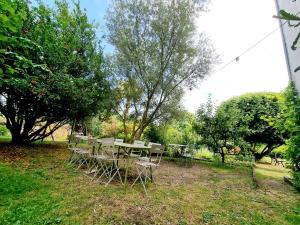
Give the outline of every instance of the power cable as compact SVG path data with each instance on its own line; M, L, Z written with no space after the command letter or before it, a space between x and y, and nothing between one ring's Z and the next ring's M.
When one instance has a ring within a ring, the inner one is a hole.
M230 61L225 64L220 68L216 71L215 70L214 74L218 73L224 69L232 63L234 62L238 62L240 58L241 57L243 56L256 47L262 42L265 40L281 28L287 23L289 22L287 21L286 21L283 23L278 27L266 35L254 44L248 48L243 52L239 55Z

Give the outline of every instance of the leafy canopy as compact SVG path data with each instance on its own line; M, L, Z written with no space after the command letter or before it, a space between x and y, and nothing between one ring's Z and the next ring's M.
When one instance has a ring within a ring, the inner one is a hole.
M7 128L11 131L13 143L27 143L45 138L61 126L72 120L79 120L97 112L108 93L108 85L103 67L102 51L95 33L96 26L89 22L85 13L80 8L78 3L74 3L74 10L70 11L66 1L56 1L56 10L40 3L36 6L30 6L27 0L3 0L1 4L1 14L0 71L0 112L7 118ZM5 15L9 16L8 20Z
M110 42L115 48L115 53L112 58L117 86L119 86L118 95L118 106L116 111L122 119L124 123L124 130L127 137L132 140L139 138L147 126L155 121L166 120L172 117L174 112L180 108L180 101L183 95L184 88L194 86L201 80L208 75L215 61L215 55L214 50L208 40L203 34L197 35L195 20L204 5L201 1L188 0L174 1L155 0L151 1L133 0L113 0L112 6L107 15L107 25L109 32L108 38ZM125 125L129 122L133 124L132 129Z
M243 133L243 139L247 142L252 146L252 152L256 158L256 159L260 159L264 156L268 154L274 149L280 146L285 143L286 132L284 132L276 128L275 124L276 120L280 117L281 113L279 101L281 95L274 93L251 93L236 97L235 97L223 103L221 107L225 107L234 109L239 110L238 118L234 115L238 121L240 125L246 128L246 132ZM259 150L259 148L263 143L264 147L262 151Z
M201 139L201 143L205 145L210 149L216 153L218 153L221 155L223 164L225 161L225 155L231 151L233 151L236 146L240 147L242 151L247 148L246 144L242 138L243 134L246 132L246 128L240 124L238 119L240 116L240 110L236 108L229 107L226 105L221 105L217 110L210 97L206 104L201 104L196 114L197 118L197 122L195 126L196 132L200 135Z
M300 190L300 100L296 89L294 83L291 83L283 93L283 98L281 102L282 116L278 119L276 124L279 129L286 130L289 132L289 138L287 142L288 147L287 150L287 156L291 163L292 170L293 172L294 182L297 189Z

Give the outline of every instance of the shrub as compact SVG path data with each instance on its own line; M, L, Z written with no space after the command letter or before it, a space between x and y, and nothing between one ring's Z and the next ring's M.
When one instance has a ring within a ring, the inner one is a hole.
M290 138L287 143L288 146L287 151L287 157L291 162L292 172L294 180L295 187L300 190L300 100L296 88L292 82L285 91L283 95L283 100L282 104L283 116L282 118L278 120L278 127L283 127L283 129L287 129L289 133Z
M0 125L0 135L2 136L6 136L8 134L8 130L5 125Z

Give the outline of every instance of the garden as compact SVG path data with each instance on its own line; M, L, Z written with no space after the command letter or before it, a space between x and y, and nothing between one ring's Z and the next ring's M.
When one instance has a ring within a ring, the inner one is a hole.
M113 0L105 18L107 33L100 29L96 21L89 21L87 10L81 7L80 2L59 0L49 6L41 1L32 2L25 0L2 0L0 6L0 224L176 224L180 225L189 224L300 224L300 101L298 91L292 81L283 92L248 93L230 98L217 105L209 95L205 103L199 103L197 111L193 113L186 110L183 103L185 91L195 88L213 72L221 59L214 46L204 33L198 33L196 18L207 10L207 1L171 1L155 0L151 1ZM300 20L299 18L284 11L281 16L287 20ZM104 43L108 43L112 49L109 53L105 52Z

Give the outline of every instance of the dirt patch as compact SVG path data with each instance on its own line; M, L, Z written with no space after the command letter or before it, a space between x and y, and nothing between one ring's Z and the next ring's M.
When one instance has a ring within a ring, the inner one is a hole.
M20 151L17 147L5 146L1 145L3 146L0 146L0 160L2 161L9 162L14 161L18 161L23 160L26 156L26 154L22 151Z
M260 189L266 191L274 193L277 192L281 192L283 193L291 190L291 187L283 181L284 176L288 176L290 175L289 170L281 166L276 166L268 164L264 164L258 163L255 168L254 170L256 175L257 183Z
M163 161L163 163L162 161L158 170L154 172L155 180L157 185L167 185L174 186L190 184L200 181L208 180L212 173L212 171L204 166L198 165L194 165L190 167L179 166L172 162Z

